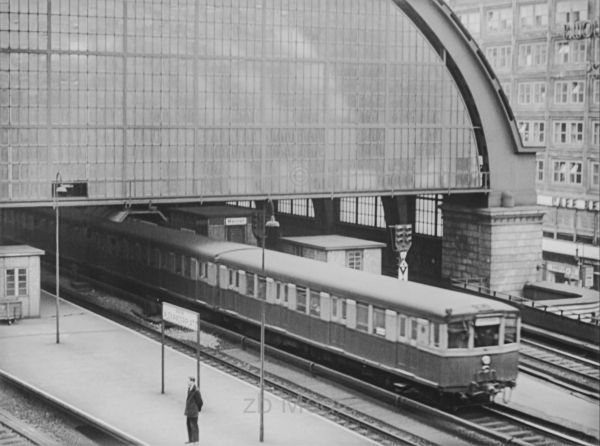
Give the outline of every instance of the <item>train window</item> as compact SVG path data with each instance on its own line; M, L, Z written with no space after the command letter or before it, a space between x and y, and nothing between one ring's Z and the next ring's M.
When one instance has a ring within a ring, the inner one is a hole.
M356 307L356 328L361 331L368 332L368 305L357 302Z
M277 282L277 286L276 287L277 291L276 300L285 302L286 304L288 301L287 287L285 283Z
M418 323L416 319L412 319L411 317L410 322L410 337L412 340L416 340L418 336Z
M187 256L182 256L183 265L183 269L182 273L184 277L188 278L192 277L191 270L191 258Z
M439 347L440 345L440 327L438 323L432 322L431 325L433 329L431 331L432 338L431 343L434 347Z
M399 318L399 337L402 338L406 338L406 323L407 319L406 316L402 315L400 315Z
M469 327L467 321L456 321L448 324L448 348L468 348L469 332Z
M504 335L504 344L515 343L517 340L517 318L512 316L508 316L505 318Z
M331 303L332 313L332 320L337 321L344 324L346 320L346 299L335 296L331 296L331 300L332 304Z
M266 277L262 276L257 276L258 289L258 293L257 297L260 299L265 300L266 298Z
M385 310L381 308L373 307L373 333L379 336L385 336L386 334L385 314Z
M170 252L168 253L166 269L170 272L174 272L175 270L175 257L174 253Z
M283 296L282 293L283 292L282 288L283 284L281 282L277 281L275 283L275 299L277 302L281 302Z
M310 314L314 316L320 316L320 308L321 304L320 300L320 293L316 291L311 290L310 293Z
M200 263L199 274L199 278L204 279L208 277L208 263L204 262L202 262Z
M246 290L247 288L246 294L249 296L253 296L256 294L254 293L255 275L252 273L247 273L246 276Z
M156 268L160 268L161 264L161 253L159 249L155 248L154 248L152 252L151 259L151 266L153 266Z
M110 248L109 249L109 253L114 256L118 256L118 246L116 238L112 237L109 237L109 244Z
M297 286L296 289L296 310L303 313L306 313L306 300L307 296L306 295L307 291L305 287Z
M194 258L190 258L190 269L188 277L194 280L198 277L199 277L199 264L198 260Z
M494 317L492 318L479 318L475 320L474 335L474 347L494 346L499 344L499 337L500 317Z
M179 275L183 275L183 266L184 256L176 255L175 254L174 263L174 272Z
M137 261L138 263L142 263L142 252L141 247L139 243L135 243L134 246L134 248L132 252L132 256L133 260Z

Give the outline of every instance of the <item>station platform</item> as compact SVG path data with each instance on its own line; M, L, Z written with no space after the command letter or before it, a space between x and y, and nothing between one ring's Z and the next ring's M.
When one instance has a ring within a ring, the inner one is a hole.
M168 446L187 442L186 419L184 413L188 377L196 374L196 360L169 348L165 348L165 393L161 394L161 344L62 300L60 307L60 344L56 343L55 298L42 292L40 318L23 319L12 325L0 324L0 371L80 412L141 445ZM200 389L205 404L199 417L200 445L329 445L333 444L367 445L376 443L275 395L265 391L264 442L259 442L258 388L201 363L200 374Z
M597 439L600 443L600 407L597 401L568 391L551 383L520 373L517 378L517 384L512 393L510 400L506 405L515 409L526 412L583 433ZM502 398L497 397L496 402L503 405Z

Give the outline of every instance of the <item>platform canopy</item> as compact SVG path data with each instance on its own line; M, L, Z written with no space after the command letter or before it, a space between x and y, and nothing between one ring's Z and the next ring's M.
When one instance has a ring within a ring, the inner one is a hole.
M513 186L529 175L533 181L533 157L518 157L522 150L496 81L476 52L477 48L443 4L433 0L405 1L375 0L106 0L20 1L0 1L0 205L52 203L52 183L59 172L63 181L86 185L86 197L67 197L60 201L104 202L218 201L265 197L383 195L437 192L484 193ZM494 175L491 152L496 152L503 174ZM534 194L533 183L519 187Z

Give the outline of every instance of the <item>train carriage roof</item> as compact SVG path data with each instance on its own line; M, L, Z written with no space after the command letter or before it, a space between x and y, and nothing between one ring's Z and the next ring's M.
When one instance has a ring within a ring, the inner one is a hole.
M395 278L347 268L333 264L304 258L275 251L267 250L265 254L265 269L267 276L318 290L326 291L334 295L349 297L387 309L440 317L471 315L475 313L516 312L516 308L509 304L464 293L426 285L415 282L401 281ZM218 260L241 269L261 273L262 254L260 249L253 250L236 250L225 252L218 256Z
M439 317L471 315L475 313L516 312L516 307L505 303L468 294L413 282L401 281L395 278L351 269L333 264L305 258L270 250L265 250L265 266L266 276L282 281L354 299L380 307L413 314L419 314ZM244 270L260 274L262 266L262 250L254 246L212 239L190 232L169 228L134 220L117 223L102 219L84 218L86 222L93 222L111 233L132 238L146 239L169 250L191 256L199 256ZM77 213L70 216L77 218Z

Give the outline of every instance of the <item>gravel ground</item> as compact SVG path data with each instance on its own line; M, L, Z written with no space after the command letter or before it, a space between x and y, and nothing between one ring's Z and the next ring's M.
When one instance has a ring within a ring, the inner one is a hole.
M52 439L58 444L68 446L97 446L97 443L93 441L77 430L80 423L56 411L56 409L13 387L8 383L0 379L0 407L7 412L41 434Z

